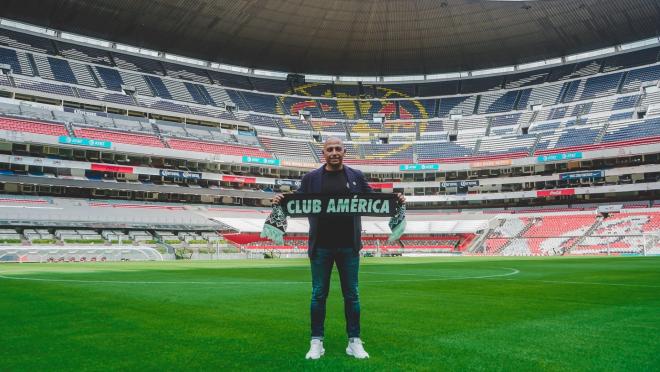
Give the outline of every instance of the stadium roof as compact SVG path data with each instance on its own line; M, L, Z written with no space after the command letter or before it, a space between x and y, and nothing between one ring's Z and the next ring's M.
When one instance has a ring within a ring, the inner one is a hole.
M3 4L0 16L50 28L215 62L268 70L317 74L370 76L424 74L484 69L537 61L657 36L660 30L660 3L656 0L573 0L567 1L461 0L179 0L131 1L127 0L6 0Z

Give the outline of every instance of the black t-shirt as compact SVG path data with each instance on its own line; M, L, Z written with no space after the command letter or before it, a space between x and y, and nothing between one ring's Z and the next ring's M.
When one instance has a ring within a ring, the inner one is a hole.
M318 226L317 246L320 248L331 249L352 247L353 243L354 221L353 217L349 216L337 217L329 217L319 217ZM326 170L323 174L322 181L321 193L326 194L349 194L349 187L344 170L331 172Z

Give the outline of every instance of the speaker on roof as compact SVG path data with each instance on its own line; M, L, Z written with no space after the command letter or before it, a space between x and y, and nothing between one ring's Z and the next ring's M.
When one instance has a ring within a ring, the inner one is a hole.
M305 76L301 74L288 74L287 77L287 81L292 84L297 85L304 84L305 82Z
M654 93L660 91L660 80L656 81L653 81L643 82L640 87L640 89L643 94Z
M130 95L134 95L136 92L136 90L134 86L128 85L121 85L121 89L123 90L125 94Z
M458 120L462 118L463 117L463 113L462 109L451 109L449 113L450 120Z
M529 103L529 109L532 111L538 111L542 109L543 107L543 101L541 100L534 100Z
M224 105L226 110L231 112L236 111L236 105L232 102L225 102Z
M448 135L449 141L457 141L457 134L458 134L456 130L452 130L448 132Z
M311 112L307 110L299 110L298 113L300 120L310 120L311 118Z
M1 65L0 63L0 73L5 74L10 74L12 71L11 65L2 63Z

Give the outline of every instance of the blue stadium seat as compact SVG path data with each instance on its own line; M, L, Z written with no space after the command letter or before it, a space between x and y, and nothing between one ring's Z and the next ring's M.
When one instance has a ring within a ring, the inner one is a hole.
M18 59L18 56L15 50L3 48L0 48L0 64L7 64L11 66L13 72L21 75L23 71Z
M120 75L116 70L99 66L95 66L96 71L102 85L103 86L110 90L122 91L121 85L124 84Z
M51 69L54 78L59 81L74 84L78 83L69 64L66 60L56 58L48 57L47 59Z
M172 96L163 82L159 77L152 76L148 75L144 75L144 77L147 82L156 96L168 99L172 99Z

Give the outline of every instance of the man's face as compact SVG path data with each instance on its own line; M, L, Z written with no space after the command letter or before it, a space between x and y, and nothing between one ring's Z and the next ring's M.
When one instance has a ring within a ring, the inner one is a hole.
M342 164L345 153L345 149L343 144L341 141L329 140L324 145L323 152L324 158L326 163L334 166L338 166Z

